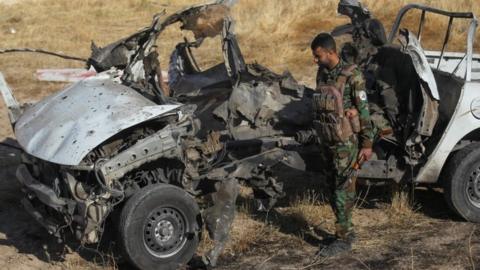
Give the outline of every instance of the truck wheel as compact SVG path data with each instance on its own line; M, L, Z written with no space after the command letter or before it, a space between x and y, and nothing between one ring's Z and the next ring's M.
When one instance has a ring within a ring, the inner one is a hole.
M198 204L187 192L175 186L164 184L149 185L136 193L127 201L120 215L119 228L119 242L125 256L132 264L140 269L176 269L185 264L193 257L199 242L201 226L201 219Z
M445 172L444 185L444 194L447 202L452 209L465 219L472 222L480 222L480 143L473 143L455 153L447 165Z

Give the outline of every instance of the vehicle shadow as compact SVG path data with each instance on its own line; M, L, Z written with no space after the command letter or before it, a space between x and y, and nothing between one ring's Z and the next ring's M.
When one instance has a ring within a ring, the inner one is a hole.
M320 226L316 226L312 228L305 216L294 211L292 212L277 211L276 208L290 207L297 200L306 194L316 194L309 199L316 198L318 203L328 206L327 208L330 212L330 209L328 200L329 196L329 188L326 176L321 171L304 173L283 171L279 173L284 184L285 197L278 201L274 208L266 213L257 211L254 206L248 209L250 216L258 221L270 223L277 228L282 233L298 236L307 243L313 246L321 246L330 243L335 236ZM420 186L415 188L412 194L410 186L404 186L400 187L392 182L384 185L357 185L357 200L356 207L362 209L382 209L387 212L392 202L393 195L397 192L401 192L409 194L407 199L413 202L410 206L412 210L434 220L445 221L463 222L464 220L453 212L448 206L443 196L443 190L439 188L424 187ZM252 205L245 201L252 198L239 198L238 206Z
M34 255L40 260L47 262L60 260L58 255L64 252L63 248L44 230L42 230L22 207L20 201L23 195L20 184L16 180L16 169L20 162L20 157L21 153L15 140L8 138L0 143L0 164L1 168L0 185L0 196L1 200L0 207L0 233L4 235L0 240L0 246L13 246L21 253Z
M443 189L439 188L423 187L419 187L415 189L414 198L417 207L419 207L418 211L433 219L454 221L457 222L464 222L465 220L455 213L448 205L444 198Z
M111 264L116 253L113 238L113 232L105 236L102 245L98 247L100 252L93 248L87 248L81 247L71 234L61 243L35 222L33 218L24 210L20 203L22 196L21 188L16 179L15 172L20 160L20 151L15 140L7 139L0 143L0 231L0 248L3 246L13 248L17 253L31 255L46 263L61 264L65 262L65 256L70 253L77 252L81 258L94 265L98 266ZM300 236L307 243L313 246L323 245L331 241L332 235L320 227L316 227L313 232L304 216L285 213L274 209L267 213L260 213L254 210L252 203L251 216L257 220L270 223L278 228L282 233ZM325 203L328 196L328 187L325 176L320 172L301 172L283 168L279 173L280 181L284 183L284 188L286 196L277 203L277 207L286 207L310 190ZM415 209L431 218L443 220L462 221L459 217L450 211L443 198L442 190L420 187L415 190ZM358 195L365 201L359 207L369 209L375 209L381 204L390 203L391 199L388 187L372 187L367 191L367 187L360 187ZM115 264L120 269L130 269L130 266L118 258L114 259L121 264ZM245 205L250 198L239 197L237 205ZM312 168L319 167L311 164L306 164Z
M373 209L378 208L379 205L390 205L395 194L405 194L411 209L416 212L424 215L429 218L437 220L452 221L460 222L464 220L451 210L445 200L442 188L434 186L415 186L412 191L412 185L410 184L399 185L393 182L380 186L359 186L358 188L357 197L362 200L362 208L369 209Z
M16 141L10 138L8 138L0 142L0 250L4 251L11 249L16 253L30 255L45 263L60 265L65 262L66 255L73 252L77 252L82 259L86 260L88 264L95 266L110 265L113 260L112 246L108 235L104 238L105 240L99 248L100 252L93 249L80 246L78 242L74 239L72 234L67 234L66 238L61 241L51 235L32 218L24 209L20 202L23 197L20 184L16 180L16 170L21 161L21 151ZM128 269L121 264L118 269Z

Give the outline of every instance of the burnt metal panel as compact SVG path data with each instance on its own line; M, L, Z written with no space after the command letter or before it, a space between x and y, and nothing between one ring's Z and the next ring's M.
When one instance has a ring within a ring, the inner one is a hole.
M109 79L95 77L72 85L66 89L46 98L40 102L27 109L18 121L15 127L15 134L20 145L24 148L26 152L38 158L62 165L79 165L85 155L106 140L121 131L175 110L181 105L157 105L132 89L116 83Z

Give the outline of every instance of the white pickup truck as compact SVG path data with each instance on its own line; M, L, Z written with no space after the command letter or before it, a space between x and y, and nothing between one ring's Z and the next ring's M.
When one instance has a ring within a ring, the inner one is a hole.
M477 22L475 15L470 12L450 12L418 4L410 4L400 10L394 23L388 38L388 44L380 48L373 61L380 67L376 80L383 80L395 90L390 100L381 92L377 101L369 100L370 104L384 108L385 113L392 107L395 115L388 118L394 135L379 135L374 144L374 158L363 164L358 176L360 180L373 181L386 179L421 184L435 184L443 186L446 200L453 210L467 220L480 223L480 55L473 53ZM442 16L448 23L444 34L439 27L434 27L435 33L428 36L440 39L441 51L425 51L420 42L428 29L425 25L430 16L436 16L436 22ZM461 22L465 30L465 52L446 52L451 37L454 22ZM411 21L416 22L415 17L409 16L408 29L403 28L402 23L406 14L419 16L417 26L411 27ZM372 97L379 93L372 91ZM375 111L372 115L375 124Z
M476 35L477 19L473 13L449 12L419 5L414 4L404 7L399 13L389 38L392 42L406 13L413 10L421 10L421 15L417 35L420 41L426 16L432 13L445 16L450 19L445 35L442 51L425 51L427 60L431 67L438 90L438 121L426 146L426 160L414 173L413 180L417 183L440 183L444 188L445 199L456 212L469 221L480 222L480 55L473 52L474 43ZM445 51L449 41L454 20L468 20L469 24L466 35L466 52L462 53L450 52Z

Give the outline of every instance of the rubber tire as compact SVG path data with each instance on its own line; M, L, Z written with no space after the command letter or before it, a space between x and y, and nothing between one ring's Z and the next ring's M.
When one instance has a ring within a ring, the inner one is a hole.
M450 208L466 220L472 222L480 223L480 208L475 206L469 201L468 196L465 191L469 177L473 170L480 167L480 143L473 143L460 150L452 156L452 157L448 162L445 169L445 173L443 178L444 194L446 201Z
M119 243L123 254L130 263L136 267L143 270L156 269L178 269L180 265L185 265L194 255L199 243L201 224L200 211L198 205L192 196L185 191L175 186L164 184L158 184L147 186L135 193L126 203L120 214L119 227ZM168 207L174 207L179 211L183 213L186 221L189 232L196 232L188 237L184 247L172 256L165 258L158 258L149 253L144 243L143 235L144 223L149 214L156 208L162 205Z

